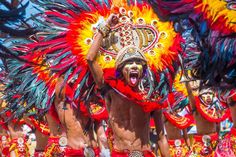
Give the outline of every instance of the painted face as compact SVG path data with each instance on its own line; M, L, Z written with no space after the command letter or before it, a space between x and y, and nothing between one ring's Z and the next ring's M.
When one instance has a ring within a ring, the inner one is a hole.
M207 104L211 104L213 102L214 92L213 91L210 91L206 92L202 94L200 95L202 96L200 96L203 101Z
M131 61L127 61L122 70L122 73L126 82L127 84L128 82L128 85L132 87L136 87L139 83L142 77L143 71L143 66L141 61L137 60L133 60Z

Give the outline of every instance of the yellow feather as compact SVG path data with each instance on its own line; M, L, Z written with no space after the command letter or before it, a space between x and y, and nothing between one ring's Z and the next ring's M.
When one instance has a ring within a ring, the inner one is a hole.
M207 19L211 19L213 24L218 22L219 18L223 16L226 21L227 22L223 25L228 28L229 28L234 31L236 31L236 24L233 22L236 22L236 12L235 10L231 10L227 8L227 3L226 1L218 0L198 0L199 3L200 4L195 7L197 8L201 8L201 11L206 13L206 15Z
M151 8L151 7L144 6L140 9L139 7L135 6L129 6L123 2L125 2L124 0L120 0L118 1L113 1L112 5L115 6L122 6L126 8L126 10L132 10L133 14L133 19L134 23L136 22L138 18L142 18L144 19L146 24L151 25L152 20L157 20L158 22L156 26L159 33L160 32L165 32L167 36L165 37L167 38L160 38L158 42L159 43L163 45L163 47L161 48L154 47L153 49L156 53L154 55L150 55L150 54L146 52L145 55L147 57L148 63L150 66L155 67L159 70L162 70L166 65L167 64L171 64L173 59L173 54L175 54L168 49L173 45L173 41L176 36L176 34L172 26L172 23L168 22L160 22L159 18L157 16ZM92 18L83 21L83 28L79 27L77 30L78 34L75 45L78 45L72 48L76 51L79 47L82 51L81 54L85 57L91 45L86 43L86 39L90 38L92 39L94 34L93 30L91 28L92 24L95 24L98 20L101 15L97 12L92 12L94 13L89 14ZM115 61L114 57L110 62L105 61L104 57L106 57L104 55L100 55L97 59L97 60L102 67L103 68L113 68L115 65ZM162 56L166 56L167 60L162 60ZM91 23L91 19L93 19L95 23ZM104 17L104 19L108 18L109 17ZM108 16L111 13L107 13Z

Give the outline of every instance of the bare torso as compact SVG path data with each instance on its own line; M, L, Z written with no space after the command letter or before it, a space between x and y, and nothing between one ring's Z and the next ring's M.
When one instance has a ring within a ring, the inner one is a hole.
M66 136L64 131L61 125L57 122L56 121L50 114L46 114L46 118L48 125L48 126L50 130L50 135L51 137L56 136Z
M176 127L168 121L166 121L165 124L165 128L167 133L167 137L169 140L173 140L183 138L182 131Z
M77 109L70 104L66 102L65 101L65 88L62 88L63 81L64 81L63 77L60 77L56 85L56 97L54 101L55 106L59 119L61 123L65 129L68 143L68 146L74 149L79 149L84 148L89 146L93 147L97 147L97 143L95 142L93 129L89 129L91 130L87 132L85 132L85 128L88 123L89 119L89 117L84 116L80 113L79 109Z
M85 130L85 127L89 119L88 117L85 117L80 114L79 111L75 110L70 104L66 104L66 110L63 109L63 103L59 103L56 107L60 120L65 127L66 131L67 138L68 142L68 146L72 147L73 149L77 149L84 148L88 146L96 147L97 146L93 137L93 132L91 131L87 132L83 131Z
M113 145L114 149L119 150L127 150L127 149L131 151L134 150L146 150L150 149L149 146L149 120L150 116L149 113L145 113L142 109L142 108L132 102L128 101L128 100L117 93L113 90L110 90L106 96L106 102L109 112L109 123L113 131L113 134L114 138Z
M198 99L198 98L194 96L191 88L195 88L193 87L195 86L191 87L189 83L186 83L186 87L188 92L189 101L190 101L191 108L195 110L193 113L193 114L195 121L197 130L197 134L202 135L210 134L212 133L216 133L217 131L216 127L216 123L214 123L210 122L203 118L201 114L197 111L196 106L196 99ZM197 83L195 82L197 81L193 82L193 83ZM195 94L197 95L200 93Z
M194 115L195 123L196 121L197 134L202 135L210 134L215 133L217 132L216 125L216 123L213 123L208 121L201 116L201 114L196 111L193 115Z
M48 138L48 136L44 135L40 132L37 130L35 131L36 141L36 146L35 150L41 151L45 151L44 150L47 144Z

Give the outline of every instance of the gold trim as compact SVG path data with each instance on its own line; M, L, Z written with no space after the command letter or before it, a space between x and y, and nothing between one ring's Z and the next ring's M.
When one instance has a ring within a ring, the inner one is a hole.
M136 30L137 34L140 40L138 41L140 41L139 45L139 49L141 49L143 45L143 38L141 32L141 30L137 29Z

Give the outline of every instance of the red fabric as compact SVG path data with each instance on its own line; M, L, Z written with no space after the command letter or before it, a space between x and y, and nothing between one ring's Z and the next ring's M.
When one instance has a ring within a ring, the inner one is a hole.
M202 139L204 135L194 135L194 137L195 141L200 142L204 144ZM217 141L218 139L218 133L214 133L207 136L210 136L212 142L213 141Z
M43 151L39 151L35 150L34 155L34 157L44 157L44 152Z
M10 152L9 151L10 146L9 143L9 136L8 135L4 137L6 137L6 141L4 141L3 143L2 138L4 135L0 135L0 141L1 139L0 144L0 151L2 151L2 154L6 156L9 155Z
M113 149L111 153L111 156L114 157L129 157L129 155L131 152L127 150L122 151L118 151L114 149ZM146 151L142 151L142 152L144 156L145 157L156 157L154 153L153 152L149 150L144 150Z
M215 114L214 115L216 116L212 116L211 113L212 112L214 111L211 109L206 110L208 111L203 110L203 108L206 109L209 107L203 104L202 103L199 98L199 97L196 96L195 98L197 111L203 116L201 117L203 117L210 122L221 122L228 118L229 118L230 114L230 111L228 107L222 115L221 113L221 117L218 117L219 111L216 110ZM226 103L225 105L222 101L221 104L222 106L226 106Z
M11 152L13 151L17 151L17 152L19 156L20 157L24 156L25 157L30 157L29 150L28 146L26 142L27 141L25 136L23 139L23 141L24 139L23 144L19 144L18 142L19 138L12 139L10 142L10 146L9 149L10 147L9 151ZM11 146L16 145L13 147Z
M192 115L188 114L187 114L183 116L177 116L173 114L167 112L163 112L164 115L169 122L175 126L180 129L184 129L188 127L194 123L194 119Z
M102 112L101 112L98 114L93 114L91 115L92 119L94 119L96 121L107 120L108 118L108 112L105 107L103 107Z
M232 127L230 133L234 135L235 137L236 135L236 128Z
M31 117L29 119L36 129L43 134L48 136L49 134L50 136L50 130L47 124L42 122L37 121L35 118Z
M167 104L157 104L158 98L154 100L152 98L152 101L146 99L146 97L147 95L142 93L138 93L135 91L129 86L124 83L124 81L120 80L115 77L115 69L113 68L109 68L111 69L105 69L104 72L104 78L106 83L110 86L118 91L125 96L126 96L127 99L135 103L141 107L146 112L150 112L156 109L166 108L167 106Z
M3 118L0 117L0 124L1 126L4 130L8 130L7 124L5 123Z
M96 121L107 120L108 118L108 112L106 108L105 102L102 98L98 97L99 99L98 101L94 103L90 103L90 110L92 111L91 116L91 118L95 120ZM94 105L96 109L97 106L99 109L94 111L93 108L94 110Z
M76 150L69 147L66 147L65 150L65 157L73 156L80 157L78 156L84 157L84 149L83 148L79 149ZM100 149L97 147L95 148L93 148L93 150L95 154L96 157L99 157L100 153Z
M82 115L86 117L89 117L96 121L107 120L108 118L108 113L105 106L105 101L100 97L96 95L93 96L97 97L96 101L93 103L93 101L90 102L90 105L89 103L87 107L84 102L85 101L79 102L79 109ZM97 112L91 112L90 114L90 111L93 111L91 107L92 107L93 104L98 106L98 107L102 108L96 111ZM78 104L77 102L76 104Z
M95 156L98 157L100 156L100 148L98 146L97 148L93 148L94 152L95 152Z
M59 141L60 137L54 136L56 137L52 137L52 136L48 138L48 142L46 147L44 151L46 155L47 154L50 154L52 156L58 155L56 156L64 155L64 153L62 149L59 144Z
M155 122L153 118L151 118L150 121L150 128L155 128Z
M235 101L236 103L236 90L231 90L229 95L232 97L230 97L234 103Z
M80 106L80 111L83 116L88 117L89 117L89 113L87 108L85 104L83 103L85 102L81 102L79 108Z
M10 155L9 148L11 147L7 146L9 147L4 147L2 150L2 154L6 156Z
M226 135L223 139L219 140L219 144L218 142L214 155L214 157L236 157L233 151L232 145L234 144L230 141L230 137Z
M175 146L175 141L177 140L168 140L169 145L171 145ZM177 139L180 140L181 144L181 145L185 144L185 141L182 137L181 139Z
M59 142L60 137L54 137L50 136L48 139L48 145L50 145L54 143L58 144Z
M81 149L76 150L69 147L68 147L66 148L65 149L65 157L75 156L76 157L84 157L84 151L85 150Z
M55 104L52 104L48 112L59 125L60 123L60 122L55 106Z

